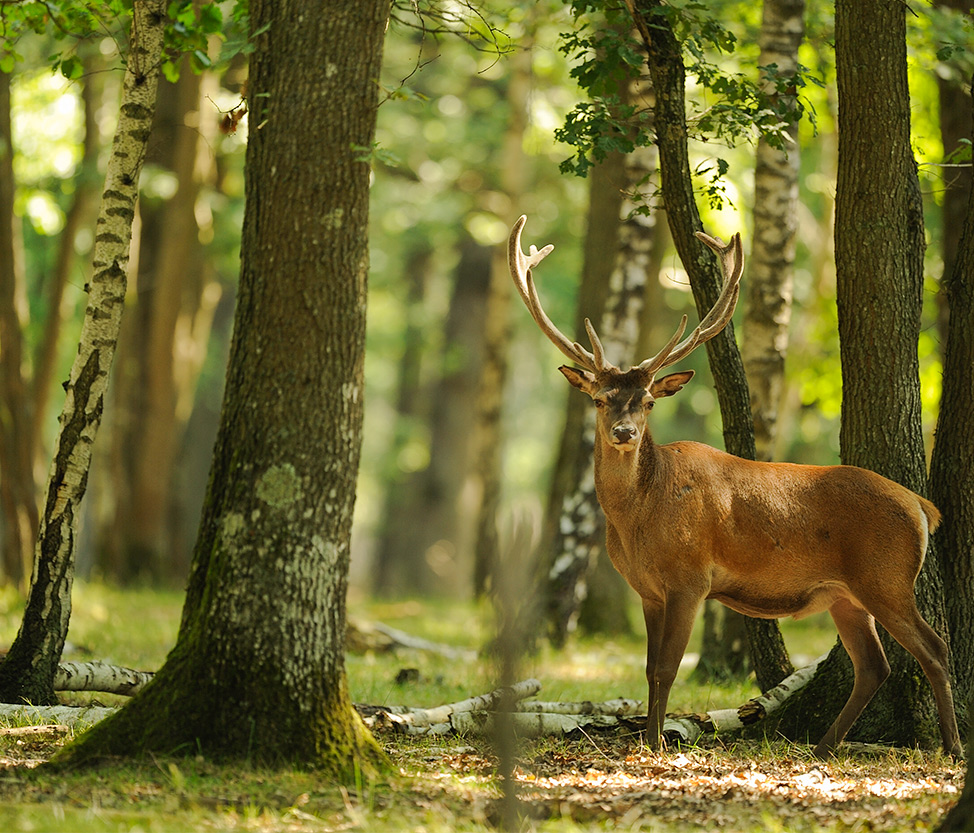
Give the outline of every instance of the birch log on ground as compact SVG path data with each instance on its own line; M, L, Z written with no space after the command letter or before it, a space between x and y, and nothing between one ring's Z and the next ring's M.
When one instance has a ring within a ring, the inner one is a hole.
M355 706L369 728L407 734L450 734L491 735L494 730L494 714L506 696L518 709L510 714L515 732L521 737L564 736L580 731L621 729L639 731L645 720L645 703L623 698L600 702L551 702L524 700L541 690L541 683L533 678L465 700L432 708L413 708L405 706ZM759 722L772 713L808 682L827 655L823 655L794 673L773 689L733 709L721 709L694 715L668 715L663 728L664 737L671 743L692 744L703 736L734 732ZM140 672L99 662L60 664L55 680L57 690L110 692L120 694L133 694L153 677L152 672ZM67 726L91 725L112 713L115 708L54 706L41 707L0 704L0 719L12 722L56 722Z
M427 727L439 724L449 724L455 714L478 711L493 711L505 696L515 701L537 694L541 687L541 683L533 678L513 684L509 689L499 688L485 694L454 703L428 709L415 709L406 711L380 708L367 723L376 728L390 728L400 731L406 731L405 727Z
M583 731L623 729L639 732L645 722L645 703L624 698L600 703L586 702L543 702L525 701L518 704L518 710L509 715L515 731L521 737L564 736ZM434 709L410 709L406 707L358 707L370 728L391 730L406 734L465 734L489 737L495 730L494 711L502 693L500 689L489 694ZM668 715L663 727L664 737L671 743L692 744L703 736L734 732L759 722L772 713L810 680L821 662L825 659L824 655L795 672L773 689L733 709L721 709L694 715ZM536 680L528 680L513 687L517 693L539 684Z
M131 696L135 694L154 676L154 672L139 671L96 661L90 662L63 662L59 664L54 680L55 691L92 691Z
M116 712L117 708L90 706L84 707L62 706L38 706L7 704L0 704L0 720L10 723L25 724L42 723L46 724L55 723L73 728L86 728Z

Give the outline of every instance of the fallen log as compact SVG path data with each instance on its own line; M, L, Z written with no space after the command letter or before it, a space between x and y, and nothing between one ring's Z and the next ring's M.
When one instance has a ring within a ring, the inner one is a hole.
M619 699L599 703L590 701L560 703L525 700L541 690L541 683L533 678L465 700L432 708L413 708L401 706L355 706L369 728L411 734L458 734L489 735L493 733L495 714L503 702L517 705L517 709L509 713L516 733L526 738L548 735L561 736L585 730L636 729L644 719L645 705L639 701ZM669 743L692 744L702 736L733 732L763 720L809 682L825 655L794 673L773 689L733 709L720 709L697 715L667 715L662 735ZM60 664L55 683L56 690L93 690L132 695L153 677L152 672L141 672L97 662ZM0 704L0 719L27 724L40 721L72 727L92 725L117 710L110 707L37 707L26 705Z
M54 686L55 691L93 691L133 696L154 676L154 672L146 672L112 665L99 661L89 662L61 662L55 675Z
M525 738L545 736L566 736L576 732L621 729L639 731L645 721L645 704L635 700L618 699L600 703L590 702L548 702L522 701L509 716L516 734ZM498 692L434 709L411 709L407 707L359 707L370 728L392 730L407 734L445 735L450 733L489 736L495 731L495 706L490 704L499 702ZM720 709L693 715L667 715L663 728L663 737L671 744L691 745L705 735L727 734L758 722L775 711L789 697L806 685L825 655L794 673L773 689L733 709ZM521 686L531 683L541 685L536 681L525 681Z
M10 704L0 704L0 719L23 724L29 724L41 721L48 723L56 723L73 728L93 725L116 711L116 708L92 706L81 707L61 706L37 706Z
M43 725L36 725L9 727L0 727L0 736L7 737L28 738L36 738L42 736L52 736L56 737L65 735L70 733L70 727L63 724L45 724Z
M819 665L827 655L822 655L811 663L797 670L774 688L734 709L721 709L695 715L667 715L663 728L663 736L670 743L676 742L686 745L692 744L705 734L714 735L736 731L759 722L775 711L792 695L803 688L814 675Z
M469 662L477 658L476 651L434 642L418 637L380 622L371 623L355 620L349 620L346 627L346 649L353 653L364 653L371 651L382 653L395 651L402 648L422 651L437 654L449 659Z
M565 715L599 715L634 716L641 712L645 714L645 704L641 701L621 698L602 702L583 701L579 702L560 702L526 701L519 703L518 712L535 713L547 713Z
M404 732L403 727L423 728L439 724L449 724L455 714L478 711L489 712L493 711L508 697L512 702L534 695L541 689L541 683L533 679L528 679L507 687L498 688L488 693L454 703L428 709L387 709L380 707L371 717L371 725L377 728L386 728Z

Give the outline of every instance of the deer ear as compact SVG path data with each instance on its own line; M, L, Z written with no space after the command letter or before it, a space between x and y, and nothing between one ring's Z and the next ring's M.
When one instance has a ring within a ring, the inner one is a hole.
M597 388L595 377L591 372L581 370L567 366L560 366L559 370L573 386L592 396L595 392Z
M679 391L694 376L694 371L690 370L671 374L653 382L650 389L650 393L656 399L673 395Z

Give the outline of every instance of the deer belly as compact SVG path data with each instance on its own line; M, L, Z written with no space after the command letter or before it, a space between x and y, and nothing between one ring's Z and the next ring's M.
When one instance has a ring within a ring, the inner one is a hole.
M787 581L771 586L732 580L728 581L715 581L708 596L745 615L760 618L782 618L790 616L798 619L829 609L837 599L849 595L843 584L836 582L821 582L810 586L790 585Z

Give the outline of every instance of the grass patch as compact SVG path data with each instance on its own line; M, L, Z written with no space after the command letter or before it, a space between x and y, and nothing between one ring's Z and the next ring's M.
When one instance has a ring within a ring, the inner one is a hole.
M516 774L525 831L653 830L808 831L931 829L958 795L963 767L937 754L848 746L827 765L811 759L809 747L781 742L711 743L664 754L649 753L634 737L592 734L574 739L544 739L519 745ZM468 831L480 833L495 829L499 788L492 745L482 738L380 736L397 773L380 780L342 787L313 772L268 770L245 765L223 766L199 758L118 760L80 771L51 771L41 766L69 736L0 737L0 830L7 831L304 831ZM73 659L100 658L146 670L158 669L175 639L182 603L182 594L77 584L69 642L75 645ZM397 653L350 655L347 661L350 690L356 703L433 706L485 692L496 684L490 659L462 662L406 649ZM608 639L574 637L562 653L546 647L521 662L520 676L542 680L541 699L571 700L645 697L643 636ZM450 602L356 603L350 609L354 617L387 623L417 636L476 651L489 640L493 617L489 608ZM752 682L699 686L689 680L692 663L682 670L670 700L672 710L693 711L736 705L756 693ZM785 624L786 639L793 652L815 657L834 644L834 630L813 620ZM19 603L5 595L0 596L0 638L13 638L21 616ZM107 695L71 695L72 703L87 698L109 703ZM417 670L407 683L396 682L403 667Z

